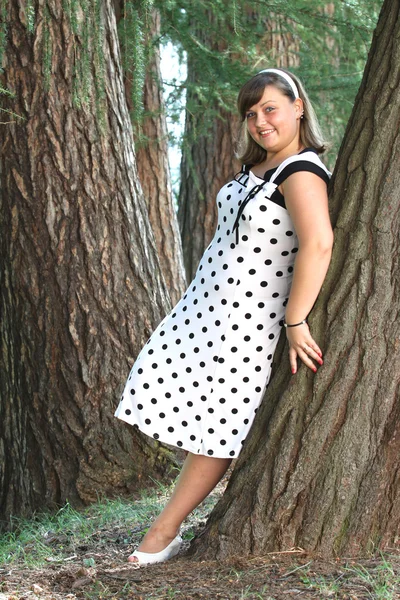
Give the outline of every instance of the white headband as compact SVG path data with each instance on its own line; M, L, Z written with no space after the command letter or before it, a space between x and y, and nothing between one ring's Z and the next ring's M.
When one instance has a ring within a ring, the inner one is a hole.
M299 94L298 89L293 79L286 73L285 72L278 69L270 68L272 69L267 69L263 70L258 73L257 74L269 72L275 73L285 79L290 86L296 99L299 98Z

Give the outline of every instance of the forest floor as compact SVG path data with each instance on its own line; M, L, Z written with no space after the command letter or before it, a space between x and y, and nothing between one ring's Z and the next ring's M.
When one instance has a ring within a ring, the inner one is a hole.
M185 542L179 556L164 564L137 569L127 563L126 558L134 548L168 496L169 488L162 486L145 493L135 501L117 500L104 500L80 513L67 505L55 515L41 515L28 522L16 522L12 533L4 535L0 541L0 600L53 600L66 599L99 600L146 599L169 600L309 600L313 599L352 600L400 600L400 551L395 550L366 559L325 561L296 549L283 553L276 552L265 556L247 559L238 557L227 562L189 560L185 555L191 540L204 526L208 514L222 493L226 483L225 479L215 491L194 513L185 523L182 532Z

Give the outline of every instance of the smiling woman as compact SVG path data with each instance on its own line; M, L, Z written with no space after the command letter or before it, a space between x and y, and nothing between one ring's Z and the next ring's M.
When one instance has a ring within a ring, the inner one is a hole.
M286 127L284 117L294 116L296 120L296 129L295 138L299 133L298 140L301 147L312 147L319 154L324 152L326 148L320 128L314 110L301 81L292 74L289 75L293 85L286 79L287 73L282 69L266 69L255 76L246 83L241 90L238 97L238 109L243 122L238 152L238 158L244 164L260 165L266 161L267 151L274 152L274 147L282 149L283 139L279 145L276 136L271 136L273 146L260 143L265 139L262 135L255 138L253 134L259 129L258 124L270 125L270 129L280 129L281 126ZM258 113L265 113L264 123L261 119L262 114L255 115L258 107ZM297 119L301 118L301 126ZM272 153L267 158L272 159ZM294 120L288 119L293 124ZM281 161L277 160L276 165Z
M268 384L274 352L283 326L287 326L292 374L297 372L297 357L315 373L322 361L322 352L310 332L306 319L320 290L330 259L332 232L329 220L326 188L330 174L317 155L322 149L322 142L303 128L313 114L301 87L284 70L257 74L242 89L239 96L247 143L245 155L252 160L221 189L217 196L218 222L214 237L203 255L194 278L180 301L158 326L138 356L126 383L116 415L153 438L187 450L188 455L171 499L128 561L141 565L165 561L178 553L181 542L179 528L183 520L212 490L235 457L240 453Z
M253 169L254 174L262 176L267 168L278 166L284 159L293 154L298 153L301 148L301 142L299 138L300 120L303 114L303 102L299 97L293 102L284 94L274 86L267 85L259 102L250 108L245 114L247 130L252 139L267 152L267 158Z

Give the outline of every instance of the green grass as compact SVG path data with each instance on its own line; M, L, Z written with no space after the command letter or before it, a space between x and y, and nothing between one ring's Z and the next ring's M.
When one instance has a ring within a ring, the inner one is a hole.
M348 568L348 571L356 576L359 581L368 589L369 597L375 600L392 600L400 595L394 596L400 593L400 577L395 572L390 562L381 553L381 561L374 566L367 569L362 565L358 565Z
M174 484L167 485L154 481L154 489L143 490L135 500L121 499L102 499L84 510L76 510L68 503L55 513L38 513L29 519L11 518L10 531L0 536L0 565L13 564L30 567L42 567L50 562L63 561L74 554L76 547L90 542L93 544L96 538L101 539L102 531L113 532L114 538L118 537L121 544L130 544L133 536L142 537L151 523L167 501ZM217 501L217 497L210 497L199 506L186 521L184 539L189 540L193 538L195 528L199 521L209 513ZM84 564L89 567L95 564Z
M0 536L0 564L17 564L31 567L41 567L49 561L65 560L66 553L73 554L75 547L91 540L93 536L101 535L100 531L111 527L116 531L121 530L122 542L128 544L132 535L136 533L145 532L152 519L157 515L168 497L169 487L159 485L156 490L144 491L138 500L131 501L123 499L105 500L100 500L85 510L79 511L71 507L69 502L54 514L47 513L37 514L30 519L23 519L13 518L11 522L11 531Z
M342 593L347 589L357 591L362 594L362 598L374 600L394 600L400 598L400 575L396 572L389 560L381 553L380 558L375 561L373 565L368 565L368 568L361 564L345 565L339 575L335 576L330 575L326 576L314 573L310 573L309 569L300 569L299 574L301 582L308 588L318 592L322 598L330 598L334 599L343 597L338 593Z

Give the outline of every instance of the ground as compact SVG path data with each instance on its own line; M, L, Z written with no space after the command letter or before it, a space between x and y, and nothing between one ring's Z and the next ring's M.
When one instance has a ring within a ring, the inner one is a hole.
M327 562L309 556L275 555L245 560L239 558L224 564L210 561L192 562L183 556L164 565L155 565L137 570L125 564L126 555L112 539L100 548L96 547L60 564L52 564L42 569L11 569L1 575L3 583L0 598L6 600L18 600L38 598L45 600L72 599L150 599L165 600L169 599L194 600L262 599L266 600L331 598L345 600L361 600L375 598L400 599L400 588L391 588L382 580L381 591L377 590L376 582L372 583L371 573L380 569L379 561L375 559L350 563L345 561ZM400 556L390 562L392 569L400 573ZM95 560L95 567L83 566L83 561Z
M0 566L0 600L121 599L194 600L286 600L296 599L305 600L329 598L341 600L400 600L400 551L392 549L363 560L345 560L327 561L298 549L247 559L239 557L224 563L212 561L195 561L185 556L190 540L204 525L208 513L224 489L226 479L216 490L213 496L185 523L182 533L186 541L179 556L166 563L138 569L125 560L137 544L159 507L147 498L137 501L143 507L128 518L136 524L127 531L126 521L116 522L116 518L128 504L119 504L113 516L106 519L104 515L110 508L110 503L99 505L98 512L88 512L83 516L68 509L68 518L61 513L57 524L36 527L35 537L14 536ZM100 511L103 521L99 522Z

